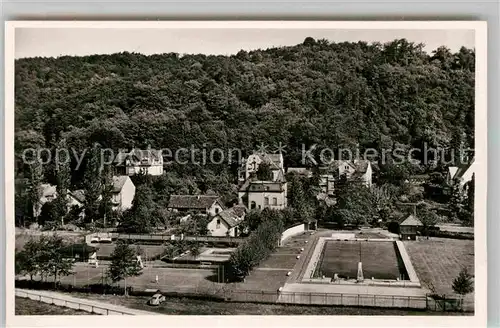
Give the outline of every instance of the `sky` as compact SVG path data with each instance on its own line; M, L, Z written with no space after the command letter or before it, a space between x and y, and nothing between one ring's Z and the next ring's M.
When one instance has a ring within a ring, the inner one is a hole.
M173 52L184 54L204 54L227 55L236 54L240 49L248 50L263 49L274 47L295 45L302 42L306 37L310 36L316 39L324 38L333 42L356 41L377 42L387 42L399 38L405 38L413 42L426 44L424 50L430 53L438 47L444 45L456 52L462 45L474 49L475 41L475 31L466 29L417 30L413 29L312 29L168 29L89 28L17 28L15 32L15 58L36 57L55 57L67 55L80 56L95 54L108 54L126 51L141 53L146 55Z

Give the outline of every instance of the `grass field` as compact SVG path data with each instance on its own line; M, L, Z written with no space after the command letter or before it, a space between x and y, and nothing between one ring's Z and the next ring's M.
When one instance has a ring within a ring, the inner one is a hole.
M373 277L376 279L396 279L400 277L401 273L396 252L394 242L366 242L344 241L326 241L321 261L315 274L318 276L324 275L328 277L333 277L336 272L342 278L356 279L357 273L357 268L361 253L361 260L363 264L363 274L366 279Z
M92 315L91 313L58 306L36 301L27 298L17 297L15 299L15 315Z
M208 269L161 268L145 267L140 276L128 278L126 284L138 290L153 289L159 289L165 292L201 292L217 290L222 284L216 283L217 279L216 272ZM95 284L101 284L105 278L107 269L107 265L101 265L97 268L86 263L76 263L73 269L74 274L60 279L62 284L70 284L80 286ZM126 283L122 280L117 284L123 287ZM158 276L158 283L156 283L156 276ZM37 281L40 278L36 277Z
M458 274L463 266L467 267L469 273L474 274L474 240L462 240L448 239L432 238L429 240L422 240L415 242L405 242L405 246L410 257L417 274L423 285L431 289L435 288L436 293L448 295L452 297L456 297L452 289L452 281ZM464 301L470 304L473 300L473 294L469 294Z
M166 302L157 307L151 307L146 304L148 297L131 297L104 295L86 294L78 295L72 294L72 296L103 301L114 304L142 310L152 311L163 314L170 315L443 315L443 312L433 312L397 309L367 308L323 306L306 306L290 305L268 304L243 303L218 302L203 300L199 300L184 298L167 298ZM466 313L446 313L446 315L471 315Z

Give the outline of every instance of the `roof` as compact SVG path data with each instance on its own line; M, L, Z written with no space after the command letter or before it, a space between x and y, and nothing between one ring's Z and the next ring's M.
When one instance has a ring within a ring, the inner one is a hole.
M448 167L448 172L451 178L453 179L458 169L458 167L452 166L453 167Z
M42 192L42 197L46 197L55 196L56 194L56 186L54 185L46 184L42 184L40 185Z
M246 213L246 207L243 205L236 205L231 208L231 210L239 217L244 217Z
M127 176L123 175L121 176L113 176L113 192L117 193L121 192L122 189L127 179L131 179Z
M472 161L468 163L461 165L457 168L456 172L453 178L456 179L461 179L463 178L468 181L470 178L473 171L473 167L474 159L472 159Z
M423 226L422 222L415 216L413 215L409 215L409 216L402 220L399 225L402 226Z
M157 160L161 159L161 151L153 149L148 149L144 150L138 149L133 149L129 152L120 151L117 155L114 161L117 164L123 164L126 159L128 159L134 162L140 162L144 160L148 160L152 159Z
M279 169L283 168L284 164L284 162L283 155L279 153L278 154L266 153L256 153L251 155L245 160L244 164L245 166L249 159L250 160L252 156L258 156L262 162L264 162L268 163L273 166L274 166Z
M281 192L284 190L285 182L261 181L252 181L248 180L240 189L240 191L262 192L266 191L271 192Z
M282 154L277 154L261 153L263 154L259 154L259 155L263 161L271 162L271 163L279 166L280 168L283 164L283 158Z
M169 201L168 208L194 209L206 209L211 207L219 198L218 196L198 195L172 195Z
M84 203L85 201L85 194L83 189L78 189L80 190L71 191L70 193L75 199L81 203Z
M370 161L366 160L354 160L353 164L357 172L365 173L367 170L370 164Z
M236 208L232 208L225 210L217 214L227 223L229 227L234 227L240 224L243 220L243 218L237 214L237 210L234 209Z

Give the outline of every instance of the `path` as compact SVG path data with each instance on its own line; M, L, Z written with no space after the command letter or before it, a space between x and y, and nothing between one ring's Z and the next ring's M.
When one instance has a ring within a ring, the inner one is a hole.
M80 310L106 315L156 315L157 313L147 311L143 311L97 301L93 300L83 299L70 296L67 294L51 291L31 290L20 289L16 288L15 292L16 296L20 297L29 298L33 300Z

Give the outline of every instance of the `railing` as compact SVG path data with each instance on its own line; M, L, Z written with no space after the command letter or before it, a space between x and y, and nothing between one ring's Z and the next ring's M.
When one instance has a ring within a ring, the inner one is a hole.
M133 315L133 313L119 310L115 309L107 308L104 306L98 306L88 303L84 301L77 301L45 295L35 292L16 289L15 294L16 297L28 298L32 300L69 308L82 311L103 315Z
M118 234L115 239L130 240L155 241L163 241L180 240L193 241L210 242L233 243L239 243L243 242L246 238L234 237L206 236L193 236L171 235L137 234Z
M367 307L396 308L405 308L435 311L459 311L457 298L446 298L438 300L428 296L379 295L371 294L331 293L314 293L300 292L247 290L243 289L232 289L227 285L216 283L210 285L186 287L159 284L152 285L155 289L167 296L175 297L204 298L202 299L232 302L242 302L309 305ZM84 302L66 301L62 299L37 294L30 291L16 289L16 296L27 297L22 295L32 294L30 298L48 303L101 314L134 314L122 312L109 308L93 306ZM97 285L90 286L80 283L68 289L69 285L61 284L60 288L66 288L70 291L105 293L123 293L123 284L120 283L111 290L105 291ZM130 295L146 295L144 285L127 284ZM462 308L466 311L475 311L473 302L465 301Z

